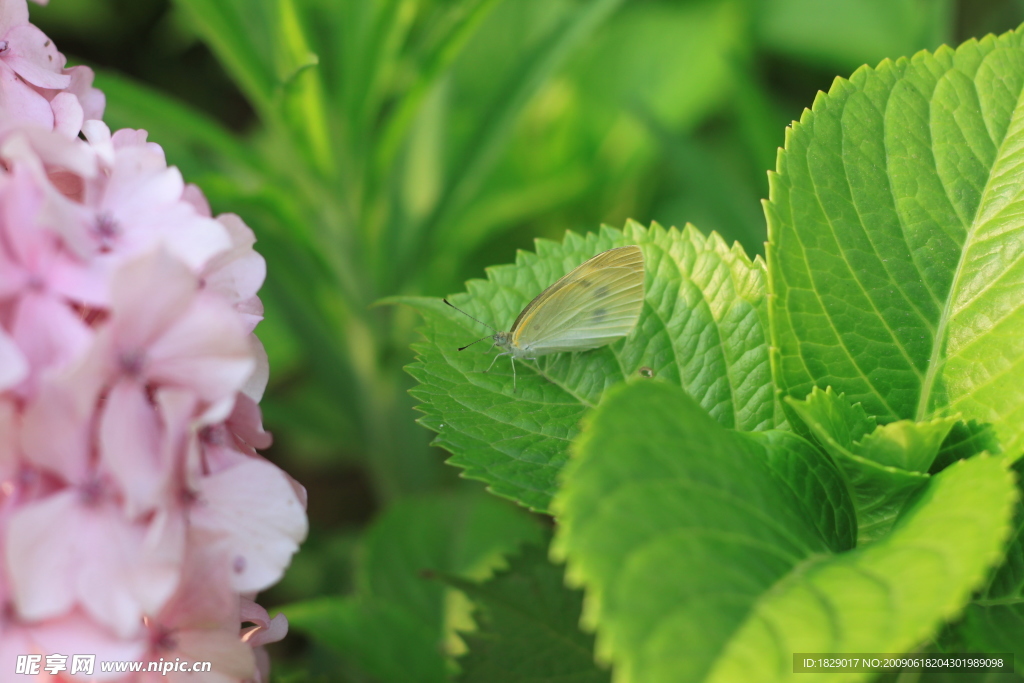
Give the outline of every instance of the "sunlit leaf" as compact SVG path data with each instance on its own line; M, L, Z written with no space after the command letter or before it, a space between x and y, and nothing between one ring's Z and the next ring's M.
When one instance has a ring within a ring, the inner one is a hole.
M421 383L412 393L423 402L424 424L438 433L435 443L454 453L449 463L465 468L467 476L487 482L493 491L543 511L557 486L557 475L584 411L598 403L605 388L639 374L655 376L684 387L724 425L748 430L769 429L784 422L772 386L768 357L764 263L750 260L738 247L729 249L717 235L705 237L693 228L665 230L656 224L649 230L630 222L623 233L609 228L583 237L569 233L562 244L538 240L537 254L521 253L518 264L488 269L489 280L468 282L468 294L452 296L450 301L478 319L506 330L524 306L552 282L593 255L618 245L637 243L644 249L647 273L645 306L635 330L624 340L588 352L556 354L517 363L517 389L514 393L511 366L504 358L485 374L494 354L484 342L462 352L456 350L488 331L472 320L432 299L401 299L423 312L425 341L415 346L419 359L408 371Z
M679 388L660 382L635 382L610 392L575 443L576 457L565 473L564 488L553 503L558 525L555 552L568 560L568 577L586 589L584 623L597 631L597 654L613 664L617 682L670 683L792 680L793 652L905 652L930 636L947 619L962 609L1000 555L1017 493L1003 461L985 455L958 462L934 477L888 535L869 546L833 553L806 514L792 484L774 475L749 437L724 429ZM843 673L818 680L868 680L871 675ZM819 506L832 504L820 487L811 498Z
M1007 452L1016 457L1024 447L1024 294L1021 209L1024 192L1024 55L1019 32L963 44L857 71L849 80L839 79L789 131L766 207L769 225L769 263L774 291L773 342L779 349L778 379L785 394L801 400L814 386L835 388L884 422L959 413L965 418L992 423Z

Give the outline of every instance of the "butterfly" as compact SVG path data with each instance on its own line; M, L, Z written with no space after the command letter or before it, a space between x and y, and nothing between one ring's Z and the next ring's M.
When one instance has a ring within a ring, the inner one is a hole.
M496 332L457 349L461 351L489 337L504 351L495 356L486 373L501 356L510 356L513 373L513 390L516 391L515 359L532 360L547 354L594 349L628 335L637 323L644 301L644 259L640 246L630 245L605 251L586 261L545 289L523 309L508 332L501 332L454 306L445 299L444 303Z

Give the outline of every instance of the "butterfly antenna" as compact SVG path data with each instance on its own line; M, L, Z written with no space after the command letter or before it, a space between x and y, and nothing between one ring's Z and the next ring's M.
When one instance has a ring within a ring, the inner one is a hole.
M490 339L492 337L489 335L487 335L470 343L470 344L458 348L458 351L461 351L477 343L486 339Z
M496 333L500 331L474 317L450 303L447 299L443 299L443 302L454 309L478 323L492 330Z

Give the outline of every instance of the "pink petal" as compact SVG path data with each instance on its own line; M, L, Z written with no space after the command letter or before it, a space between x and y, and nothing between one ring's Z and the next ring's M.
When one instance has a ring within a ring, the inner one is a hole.
M228 429L246 444L257 449L269 448L272 443L272 435L268 432L264 431L261 418L261 414L258 404L250 397L242 393L237 397L234 409L227 422Z
M115 154L111 133L108 126L100 120L86 120L83 124L82 129L82 133L88 142L91 148L97 152L104 163L111 166L114 162Z
M24 0L6 0L0 3L0 37L3 37L11 28L29 23L29 16L27 4Z
M84 177L91 178L97 174L97 162L95 152L82 140L69 140L65 137L52 131L52 124L45 130L35 127L21 127L4 139L0 153L6 159L12 162L24 162L30 164L38 180L46 178L47 170L42 166L64 169ZM0 72L9 71L0 61ZM47 110L53 115L47 102Z
M185 266L161 249L128 262L114 274L112 285L113 324L116 330L117 345L121 351L140 352L167 330L189 307L196 296L198 285L195 275Z
M70 654L96 654L96 661L136 661L144 655L148 644L144 637L119 638L107 629L76 610L67 616L33 625L28 629L33 642L37 644L43 653L50 654L57 653L70 655L67 663L69 671L71 664ZM87 679L78 674L70 680L83 681L112 681L123 678L123 674L102 672L98 664L94 668L93 675Z
M185 187L181 199L191 205L195 210L198 215L207 218L211 218L212 214L210 206L205 196L200 188L193 183L188 183Z
M156 208L180 200L184 189L184 182L178 169L167 167L163 154L154 152L149 146L128 147L118 148L115 144L116 154L115 162L103 197L102 208L130 222L136 214L152 212Z
M77 493L70 489L20 509L10 518L5 548L5 557L16 605L21 616L29 620L40 620L58 616L66 612L73 606L76 596L73 571L78 533L83 520L78 516Z
M108 308L110 299L109 284L110 274L95 264L85 265L78 260L65 253L59 253L51 264L49 270L48 284L53 291L62 295L70 301L98 308Z
M48 469L70 482L82 482L89 465L90 450L90 436L99 395L111 371L109 355L109 329L100 331L94 344L80 361L57 374L43 378L38 393L25 409L22 433L22 450L29 461Z
M139 219L139 226L152 231L166 249L195 270L199 270L212 258L230 247L230 240L222 225L216 221L196 214L191 205L183 201L178 201L158 213L154 213L145 220Z
M113 385L106 398L99 431L101 460L118 484L125 500L126 514L131 518L135 518L159 505L163 505L171 494L171 480L174 463L163 460L161 447L162 431L156 411L147 398L145 386L129 378L125 378Z
M23 349L37 377L46 369L59 369L83 354L94 336L91 330L69 306L48 295L29 293L22 297L15 308L12 333L19 346ZM34 387L30 387L29 392L34 391Z
M239 313L247 331L252 332L263 319L264 315L264 308L261 300L257 296L235 303L235 308Z
M186 389L162 388L155 392L155 401L164 426L163 432L162 457L165 462L174 462L176 471L188 458L187 453L195 438L195 429L194 424L198 401L193 392Z
M53 113L49 103L46 99L18 77L11 68L4 65L0 69L0 111L5 122L29 122L37 124L47 131L51 131L53 127Z
M250 622L256 625L243 630L242 640L254 648L282 640L287 634L288 628L288 621L283 613L279 613L272 620L264 608L250 599L243 597L241 601L241 621Z
M229 246L228 239L220 225L214 221L196 216L189 205L181 201L160 208L148 216L136 216L130 219L115 218L114 224L119 231L113 251L102 258L118 263L133 259L157 248L162 248L194 271L198 271L209 259Z
M11 672L16 671L17 659L19 655L36 654L44 656L49 652L44 652L40 646L34 642L28 630L22 625L15 623L6 626L0 620L0 671ZM39 677L30 678L26 676L21 676L28 683L34 683L41 681ZM11 677L15 676L12 672Z
M252 373L240 391L258 404L261 399L268 383L270 373L268 356L262 343L256 335L251 334L249 338L256 365ZM254 443L257 448L264 448L269 446L259 446Z
M255 672L255 663L251 648L241 641L236 630L214 631L206 629L181 631L174 635L177 643L175 655L191 661L210 661L212 665L212 673L203 674L203 681L231 683L251 678ZM169 680L190 682L196 679L191 674L180 674Z
M232 589L229 568L229 563L223 552L213 547L197 534L189 539L188 555L183 567L182 578L177 591L154 621L157 628L174 631L179 630L219 629L236 632L239 621L240 601L238 594Z
M308 529L305 513L286 476L276 467L264 461L252 458L239 465L203 478L200 482L198 503L193 507L190 517L194 527L223 535L217 544L226 550L231 559L234 588L240 592L260 591L278 581Z
M11 518L5 552L18 613L31 620L39 620L65 612L76 601L96 620L109 627L121 638L131 638L141 630L143 615L157 613L174 591L177 585L184 540L182 522L161 515L148 525L132 523L125 519L113 504L82 505L80 490L71 489L18 510Z
M232 399L253 371L255 364L247 337L235 313L223 302L212 297L198 297L187 311L157 340L149 348L148 376L154 380L174 386L190 388L206 401L212 402L227 398Z
M2 214L10 255L26 270L44 280L46 267L57 249L56 239L38 226L36 220L43 203L44 192L39 178L34 176L27 164L14 163L12 172L3 188L1 215Z
M133 147L140 147L149 149L154 153L160 156L162 160L162 166L166 166L166 160L163 156L163 152L161 147L155 143L147 143L148 133L145 129L120 129L113 134L112 139L116 148L121 149Z
M0 398L0 501L3 500L4 492L3 485L14 477L18 467L18 455L17 448L19 423L16 409L12 401ZM3 581L2 574L0 574L0 601L2 601L2 585Z
M29 369L28 361L12 338L6 334L0 327L0 391L8 389L19 384L27 377Z
M82 605L88 614L123 638L130 638L141 632L143 615L157 613L177 587L184 541L184 530L180 516L159 515L147 525L130 523L111 502L83 506L81 491L69 489L18 510L11 518L6 546L6 556L17 609L22 616L31 620L50 618L66 612L75 601Z
M54 130L59 133L69 138L76 138L81 129L85 119L83 108L76 96L68 92L60 92L50 102L54 117Z
M38 28L30 24L25 24L11 29L3 38L9 42L9 50L1 56L5 62L26 81L38 87L54 90L63 90L71 84L71 77L63 74L63 68L66 61L50 39Z
M231 248L220 253L210 260L204 269L203 278L206 288L221 295L233 304L247 300L256 295L263 283L266 273L266 266L263 257L252 249L256 239L253 233L235 214L221 214L216 220L226 229L231 241Z
M271 681L270 672L270 659L266 649L262 647L253 648L253 653L256 660L257 672L253 679L253 683L268 683Z
M94 73L88 66L76 66L65 70L65 74L70 75L71 83L66 90L77 97L83 110L85 120L98 120L102 118L105 107L105 95L101 90L92 87L94 80Z

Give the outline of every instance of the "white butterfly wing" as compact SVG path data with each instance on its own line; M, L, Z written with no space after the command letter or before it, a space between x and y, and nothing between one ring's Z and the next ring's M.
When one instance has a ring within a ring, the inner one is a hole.
M602 346L628 334L635 326L643 306L644 294L644 264L642 250L637 246L632 245L606 251L585 262L552 285L527 306L514 323L510 334L513 347L519 349L517 355L532 357L561 352L586 350Z

